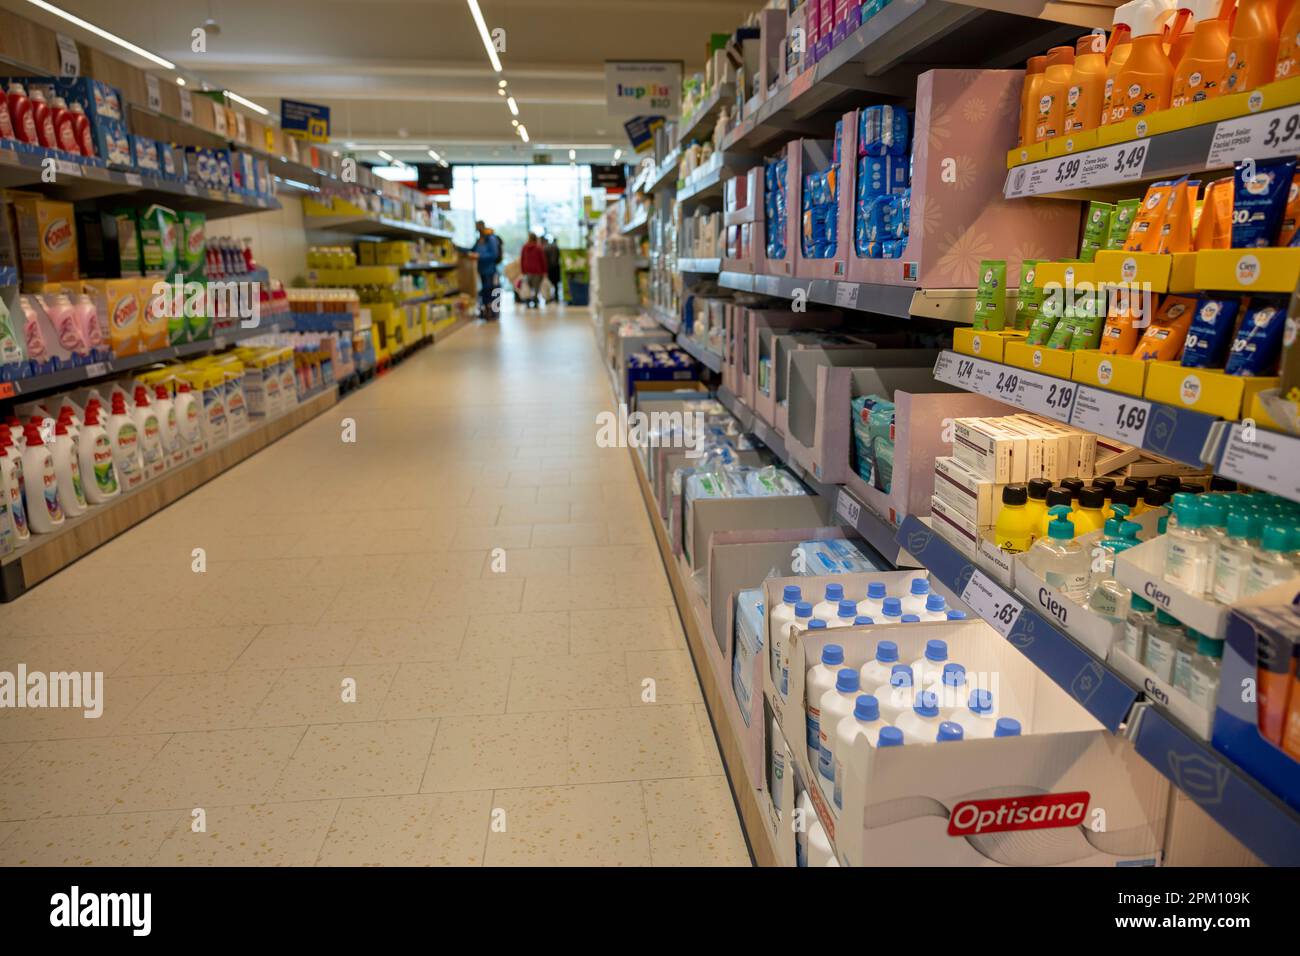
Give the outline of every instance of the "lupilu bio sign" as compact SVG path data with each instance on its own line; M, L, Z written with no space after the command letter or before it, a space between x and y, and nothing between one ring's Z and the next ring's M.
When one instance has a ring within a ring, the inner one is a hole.
M678 61L605 61L607 106L610 115L616 117L656 115L671 118L678 117L680 109L682 63Z

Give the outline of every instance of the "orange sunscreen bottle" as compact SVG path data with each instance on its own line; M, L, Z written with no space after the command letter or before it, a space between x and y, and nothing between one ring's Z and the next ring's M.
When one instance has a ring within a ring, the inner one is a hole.
M1127 22L1123 18L1128 5L1117 8L1113 18L1113 26L1106 49L1107 67L1106 81L1103 91L1103 108L1099 125L1106 125L1112 121L1118 74L1126 62L1131 49L1131 30Z
M1068 133L1093 129L1099 125L1103 102L1106 77L1105 36L1099 33L1081 37L1076 43L1073 67L1067 90L1064 117L1064 131Z
M1221 91L1225 74L1229 35L1227 21L1218 17L1221 3L1231 0L1182 0L1180 11L1190 9L1194 18L1189 44L1176 66L1171 93L1171 106L1176 108L1217 96Z
M1163 46L1163 27L1172 14L1172 8L1163 0L1135 0L1130 6L1135 8L1126 14L1133 32L1132 49L1116 80L1116 88L1113 94L1112 121L1147 116L1154 112L1169 108L1174 68Z
M1041 87L1047 56L1035 56L1028 59L1021 97L1021 111L1017 147L1035 142L1034 132L1037 115L1038 94Z
M1063 130L1066 96L1073 68L1074 47L1060 46L1048 51L1044 76L1039 92L1037 117L1035 129L1035 142L1042 142L1060 135Z
M1293 4L1281 27L1275 74L1275 80L1288 79L1300 74L1300 4Z
M1231 31L1227 57L1227 72L1223 90L1230 94L1252 90L1273 80L1276 69L1279 40L1279 26L1276 9L1276 0L1239 0Z

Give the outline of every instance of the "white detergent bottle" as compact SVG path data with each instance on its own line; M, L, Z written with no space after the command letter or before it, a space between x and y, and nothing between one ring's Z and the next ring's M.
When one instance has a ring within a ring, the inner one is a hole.
M112 446L106 430L99 422L100 408L96 402L87 404L84 421L78 441L79 462L87 501L91 504L99 504L114 498L120 491L114 464Z
M926 601L930 593L928 580L924 578L914 578L911 582L908 594L902 598L902 613L907 614L914 614L919 617L926 611Z
M26 541L31 537L26 516L25 493L21 454L13 444L9 432L5 431L0 434L0 492L6 496L9 520L14 533L13 537L15 545Z
M170 467L174 468L184 463L189 456L189 447L182 437L179 426L175 405L167 388L162 385L157 385L154 390L154 409L159 421L162 445Z
M179 382L175 402L177 417L177 425L183 439L187 445L191 455L199 455L207 449L202 426L202 409L201 404L194 394L191 385L187 382Z
M882 582L869 582L866 599L859 602L859 613L876 618L880 616L883 609L884 600L887 596L886 585Z
M115 467L122 490L130 490L139 486L144 479L144 467L139 445L139 433L132 416L127 413L124 394L118 392L113 394L111 409L106 428L113 451Z
M940 743L958 741L964 739L964 730L961 724L950 721L942 721L939 725L935 741Z
M1020 736L1022 731L1021 723L1014 718L1002 717L997 719L993 737L1007 737Z
M55 428L55 439L50 449L53 460L60 497L65 516L69 518L84 514L88 506L83 488L77 440L69 433L69 424L60 419Z
M828 626L833 627L848 627L853 626L857 615L857 603L849 599L845 599L840 601L837 613L834 619L828 621Z
M146 390L142 386L135 389L133 418L139 435L139 446L143 460L146 478L154 478L163 474L168 468L168 461L163 448L159 420L150 403Z
M843 586L838 583L826 584L824 599L813 606L813 616L829 623L837 616L840 602L844 599Z
M946 718L965 706L970 694L971 689L967 682L966 670L961 664L950 662L944 666L936 692L939 696L939 705Z
M888 683L894 667L898 662L898 647L894 641L882 640L877 643L874 658L860 668L860 682L864 690L877 688Z
M975 689L970 692L966 706L953 713L950 719L962 726L967 739L983 739L993 737L999 720L994 705L992 692L985 689Z
M934 692L923 690L916 693L910 710L904 712L895 720L895 725L902 731L906 744L931 743L936 741L939 729L939 724L943 722L938 704L938 697Z
M941 682L944 665L949 661L946 641L938 639L931 639L926 642L925 654L911 664L915 686L919 690L932 690L936 684Z
M41 436L39 426L29 425L25 431L26 449L23 454L23 469L26 491L26 510L30 531L38 533L50 533L63 524L64 517L52 455Z
M769 642L775 643L783 627L794 620L796 606L802 599L801 590L798 585L786 585L783 589L783 597L781 602L774 605L771 610L769 617Z
M943 622L948 620L948 612L945 599L941 594L931 592L926 599L925 611L920 615L921 621L934 622Z
M794 631L807 629L811 621L812 607L808 602L799 601L795 604L793 616L787 621L783 617L780 628L775 629L769 646L770 660L770 672L779 691L783 697L788 696L788 668L785 662L786 652L790 636Z
M838 725L852 714L859 694L859 677L856 668L844 667L838 671L835 686L822 695L819 710L819 742L820 750L815 772L824 795L828 801L833 800L834 784L834 750Z
M873 695L877 698L882 720L890 724L896 724L899 716L911 709L915 694L914 676L911 668L905 664L896 664L892 667L889 681L876 688Z
M808 826L807 841L807 866L812 867L825 867L838 866L833 849L826 832L820 821L815 821Z
M879 615L872 615L876 620L884 624L895 624L902 623L902 611L900 599L895 597L888 597L883 602L881 611Z
M844 659L842 646L837 644L828 644L823 647L820 662L808 670L806 684L806 743L810 768L816 769L820 749L819 707L822 695L835 686L837 671L842 667Z
M843 809L843 793L850 775L856 775L859 780L866 780L865 756L869 751L863 750L860 754L858 741L863 738L872 747L876 746L881 729L886 726L880 719L879 706L876 698L868 694L860 694L856 699L852 713L838 723L835 732L833 758L834 785L833 798L836 808Z

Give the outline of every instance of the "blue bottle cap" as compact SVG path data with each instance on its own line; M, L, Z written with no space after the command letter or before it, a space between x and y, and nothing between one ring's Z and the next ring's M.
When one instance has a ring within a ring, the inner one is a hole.
M836 603L843 599L843 586L837 583L827 584L825 590L825 599L827 602Z
M898 648L895 642L887 640L882 640L878 642L874 659L881 663L890 664L898 661Z
M876 600L883 600L887 593L885 584L882 582L871 582L868 586L867 596L871 599Z
M957 723L949 721L945 721L940 723L937 736L936 738L937 742L958 741L963 739L964 733L962 726Z
M854 715L857 719L870 722L879 719L879 704L876 696L865 694L857 697L854 711Z
M998 718L995 728L994 737L1002 737L1017 736L1021 735L1021 726L1019 721L1013 718L1006 717Z
M904 623L920 623L920 618L914 614L906 614L902 616L901 621Z
M959 687L966 683L966 673L965 669L962 665L950 662L944 665L942 676L942 683L947 687Z
M960 610L951 609L947 611L947 620L964 620L967 616L965 612Z
M824 629L827 627L827 623L823 620L814 618L809 621L807 625L809 629Z
M936 694L931 691L921 691L916 694L913 707L914 711L920 716L925 717L934 717L938 715L938 699Z
M904 742L903 734L898 728L891 726L886 726L880 729L877 745L878 747L891 746L901 746Z
M918 596L928 594L930 590L928 580L924 578L915 578L911 581L910 590L910 594Z
M986 689L975 689L970 693L968 704L970 710L977 714L986 714L991 713L993 706L992 693Z
M843 618L852 618L857 616L857 607L856 602L846 599L839 602L838 613L838 617Z
M788 604L795 604L801 601L802 597L801 593L801 589L799 585L785 585L783 589L783 601Z
M843 649L841 645L832 643L824 646L822 652L821 659L821 663L828 666L833 666L837 667L843 664L844 658L843 653Z
M847 667L838 671L836 682L836 690L842 692L856 692L859 688L859 674L856 669Z
M891 669L891 674L889 682L892 687L909 687L913 685L913 673L911 667L905 664L895 664Z
M810 618L812 615L812 605L807 602L800 601L795 604L794 613L796 618Z
M863 625L871 625L875 623L871 617L863 615L860 615L854 618L854 626Z
M947 646L945 641L938 639L931 639L926 642L925 657L926 659L933 662L942 662L947 660L948 654Z
M941 612L945 610L946 603L944 597L937 593L931 592L926 599L926 610L929 612Z
M890 597L884 599L882 613L886 618L891 617L896 618L902 615L900 598Z

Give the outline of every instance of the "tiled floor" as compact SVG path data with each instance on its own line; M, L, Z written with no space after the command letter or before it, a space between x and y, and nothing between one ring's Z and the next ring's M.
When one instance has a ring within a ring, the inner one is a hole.
M596 447L595 413L612 405L585 309L507 314L499 326L470 326L0 610L0 669L103 671L105 712L95 721L65 710L0 710L0 864L260 865L748 865L749 858L627 451ZM656 680L657 703L641 702L642 680ZM342 421L356 421L356 443L342 443ZM206 553L206 572L191 570L195 547Z

